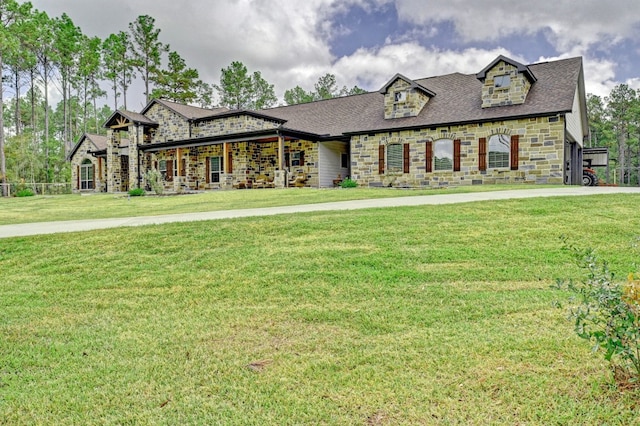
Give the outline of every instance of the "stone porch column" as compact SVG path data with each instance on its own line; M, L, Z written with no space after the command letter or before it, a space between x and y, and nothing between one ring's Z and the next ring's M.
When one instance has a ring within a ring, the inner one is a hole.
M138 145L143 139L143 128L132 124L128 129L130 142L129 143L129 162L128 166L129 174L129 189L139 188L141 185L141 180L139 180L139 157Z
M107 164L106 178L107 188L107 192L112 193L120 191L121 173L120 167L119 146L120 141L116 132L111 129L107 129L107 156L106 160Z

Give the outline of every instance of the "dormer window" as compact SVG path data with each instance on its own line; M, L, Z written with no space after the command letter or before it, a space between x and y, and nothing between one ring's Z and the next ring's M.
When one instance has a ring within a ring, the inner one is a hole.
M402 102L406 101L406 92L404 91L398 91L400 92L395 92L394 97L395 102Z
M501 55L497 58L480 72L475 76L483 83L482 92L482 108L498 107L522 104L524 103L531 87L536 82L536 78L529 67Z
M394 119L410 117L414 117L418 115L429 101L429 99L435 96L435 93L423 86L397 73L378 93L384 95L384 119Z
M510 85L510 76L508 75L502 75L494 77L494 87L497 88L508 88Z

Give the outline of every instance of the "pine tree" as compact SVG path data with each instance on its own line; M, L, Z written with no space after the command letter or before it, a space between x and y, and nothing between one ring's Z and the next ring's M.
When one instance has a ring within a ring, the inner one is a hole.
M150 101L151 96L150 87L150 82L158 83L155 80L161 76L158 73L161 65L162 53L168 52L170 45L165 45L158 41L160 29L155 28L155 19L147 15L141 15L133 22L129 24L129 30L131 35L132 59L133 66L139 71L145 85L145 90L146 104Z

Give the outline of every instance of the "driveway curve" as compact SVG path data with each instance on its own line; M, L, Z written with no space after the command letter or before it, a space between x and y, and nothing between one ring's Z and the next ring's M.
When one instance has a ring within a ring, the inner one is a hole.
M0 225L0 238L5 238L69 232L76 232L121 227L126 227L179 222L217 220L234 218L325 211L338 211L374 208L383 208L409 206L452 204L493 200L516 199L561 196L581 196L620 193L626 193L640 195L640 187L594 187L569 186L565 187L481 192L458 194L444 194L358 200L289 206L243 209L151 216L63 221Z

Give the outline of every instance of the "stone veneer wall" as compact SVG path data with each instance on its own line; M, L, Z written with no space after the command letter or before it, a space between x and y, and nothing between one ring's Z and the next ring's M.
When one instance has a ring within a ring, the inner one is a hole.
M86 137L82 144L78 148L71 161L71 177L72 187L74 191L81 191L78 187L78 169L85 159L89 159L92 163L94 167L95 187L92 191L98 192L103 191L105 179L105 166L104 168L105 160L102 161L102 171L99 167L100 163L99 159L91 155L88 151L95 150L95 147L91 141Z
M155 132L153 142L163 142L175 140L189 139L189 124L188 120L158 103L155 103L144 115L160 124L159 125Z
M128 176L130 177L129 182L129 189L141 187L144 188L144 180L143 176L140 176L140 182L138 182L139 173L138 154L138 144L142 142L144 138L142 126L131 125L128 132L129 142L129 153Z
M564 118L560 117L554 122L549 122L549 117L534 118L490 123L453 126L444 128L412 130L396 132L386 132L372 136L362 135L353 136L351 142L351 177L364 186L429 187L438 187L452 185L468 185L502 183L540 183L563 184ZM519 135L519 170L499 169L478 170L478 160L479 138L483 137L487 138L487 147L491 134L504 133L511 135ZM444 138L461 139L461 171L441 171L426 173L426 141ZM378 174L379 145L390 143L410 143L410 172L406 174L399 172L390 173L385 169L385 174Z
M277 154L278 142L235 142L229 144L229 148L233 154L232 175L232 184L244 182L248 179L255 180L260 174L274 179L278 160ZM186 148L181 149L181 157L186 159L186 171L183 183L190 189L224 189L224 173L219 183L207 183L206 175L208 158L216 156L224 157L224 147L222 143L216 145ZM291 167L292 171L300 169L307 175L307 186L318 187L318 146L314 142L297 140L285 142L285 152L294 151L305 151L305 166ZM161 160L173 161L176 157L176 149L159 152L149 156L148 163L155 166L155 162ZM165 182L165 190L174 191L174 182ZM224 170L227 170L227 158L223 158L224 164Z
M121 132L114 131L110 129L107 132L107 159L106 157L107 165L107 192L118 192L123 190L123 175L121 158L119 154L120 146L120 138Z
M503 61L499 61L494 67L487 72L482 91L483 108L501 106L520 104L524 103L527 95L531 86L530 82L523 74L519 73L516 67ZM510 87L498 88L494 87L494 77L504 75L510 75Z
M198 122L192 130L192 137L196 138L237 133L268 129L274 129L279 127L279 123L258 118L247 115L236 116L220 118L207 121Z
M246 115L219 118L190 124L191 128L188 120L174 112L166 108L160 104L156 103L149 110L145 115L160 124L153 137L152 143L181 140L194 138L233 134L266 129L275 129L279 127L279 123Z
M385 95L385 119L390 119L406 117L417 116L429 100L428 96L422 92L416 89L410 89L410 83L400 78L398 78L388 89ZM406 99L403 101L395 101L395 93L406 92Z

